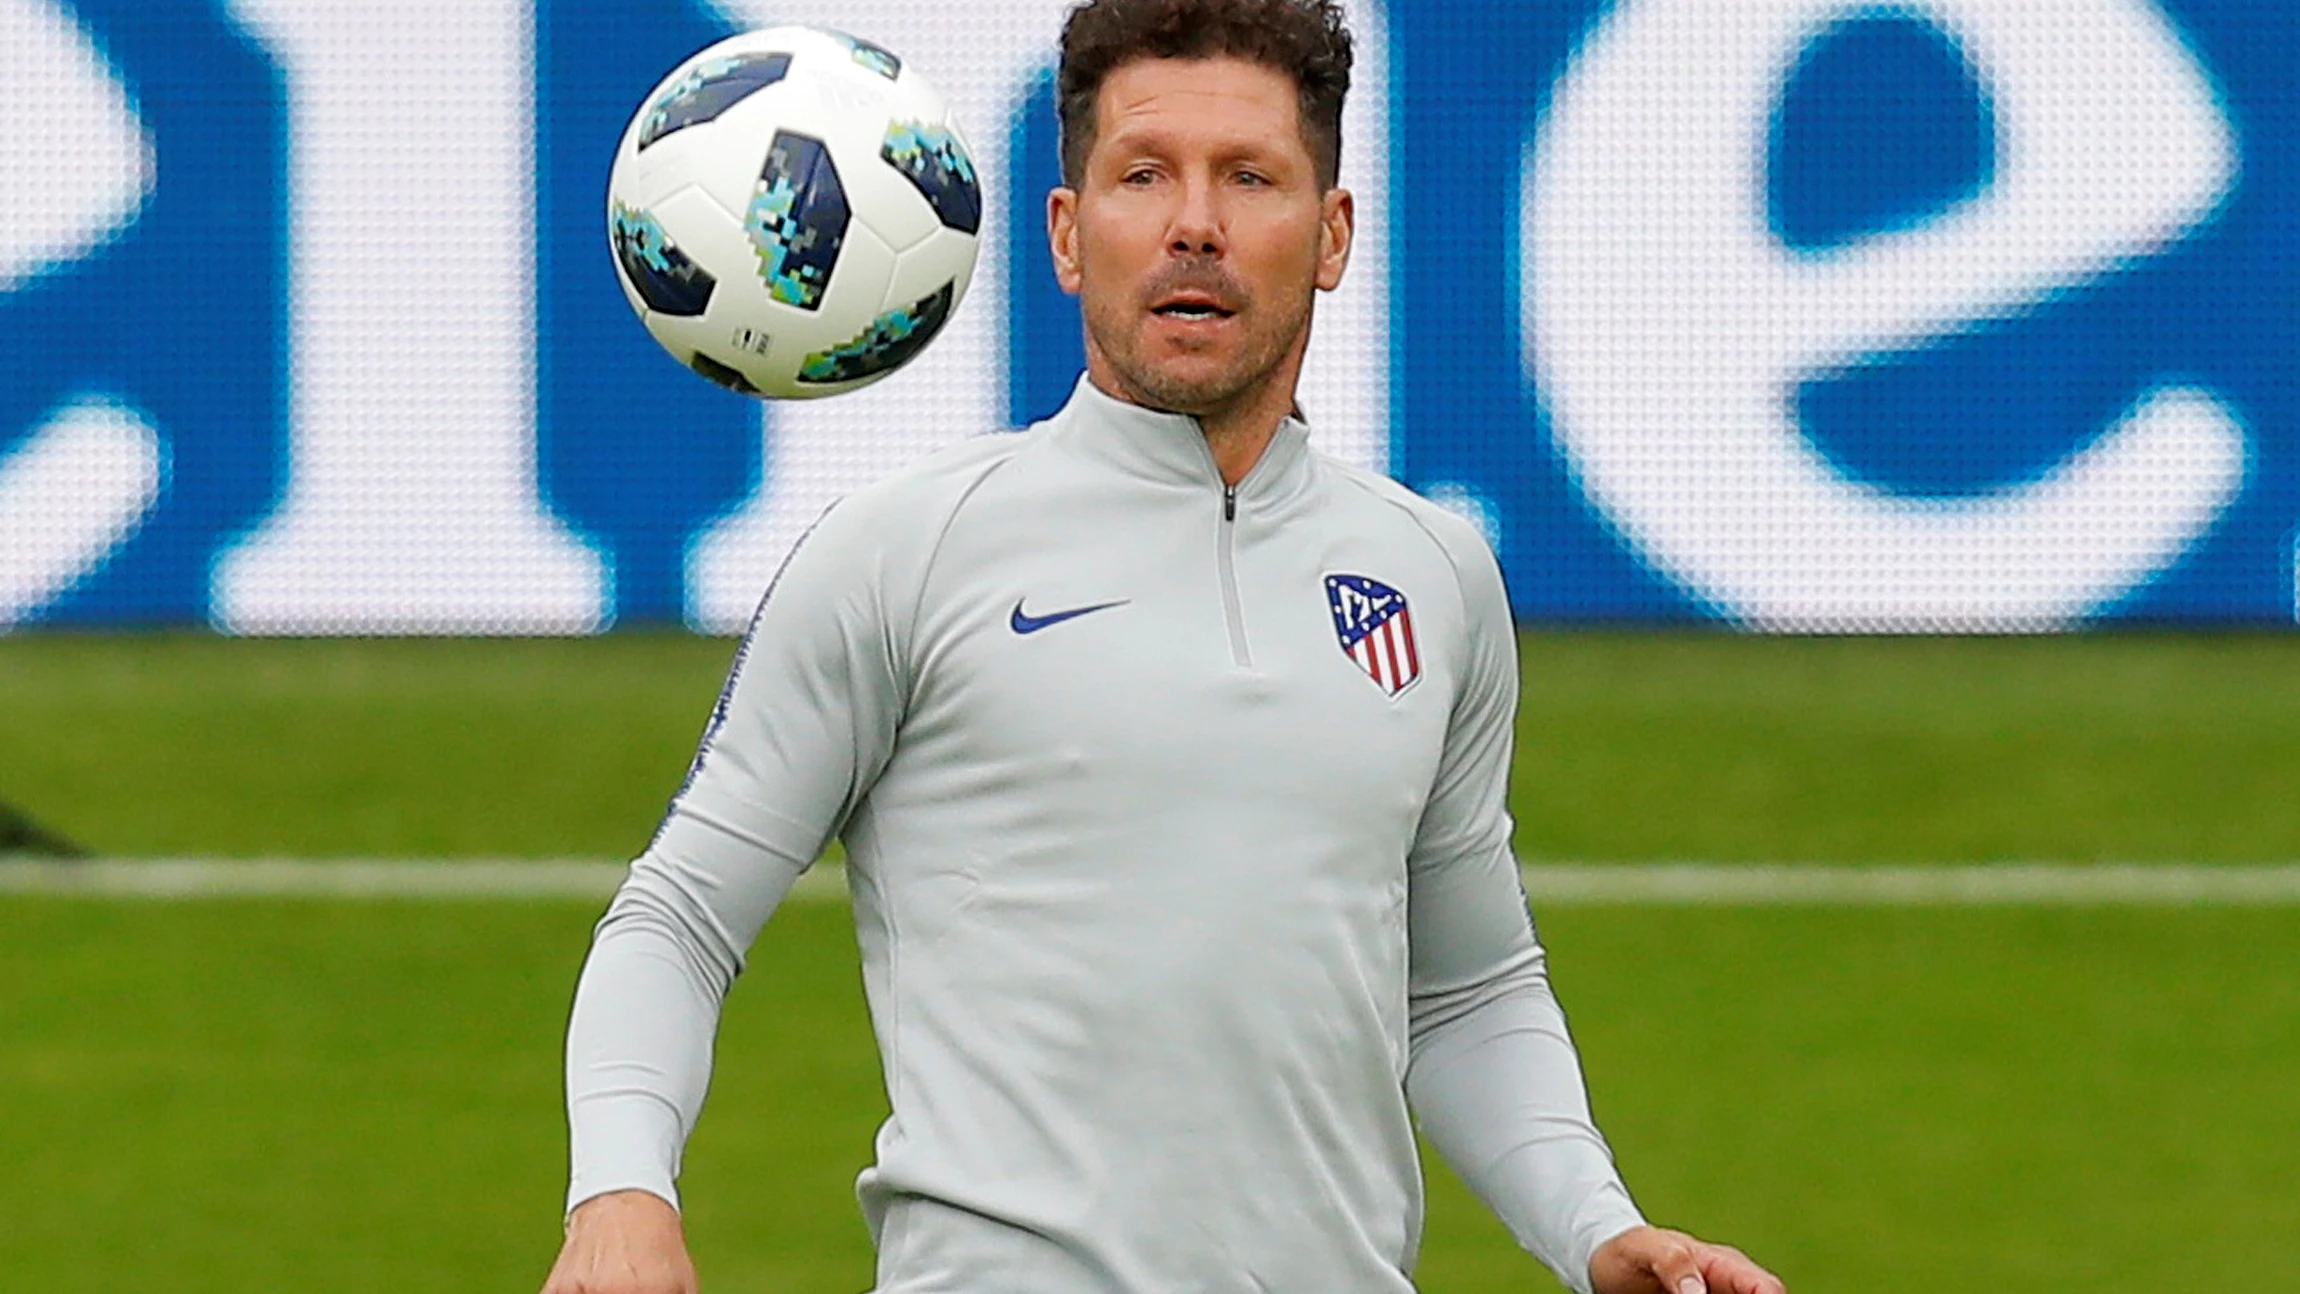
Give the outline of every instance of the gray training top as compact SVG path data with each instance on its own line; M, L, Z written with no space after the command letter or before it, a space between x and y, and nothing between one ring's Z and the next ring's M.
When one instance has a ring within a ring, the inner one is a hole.
M567 1063L575 1203L634 1187L672 1199L681 1150L703 1104L720 1001L767 916L833 835L844 839L868 999L892 1111L857 1190L878 1250L880 1294L1366 1294L1410 1290L1424 1203L1409 1113L1524 1245L1582 1292L1593 1249L1640 1220L1591 1121L1576 1054L1549 987L1516 872L1505 800L1516 699L1514 636L1498 567L1473 527L1385 479L1326 460L1289 419L1247 478L1226 492L1196 421L1116 401L1082 380L1064 410L1031 430L955 445L828 510L767 591L685 787L599 926L570 1021Z

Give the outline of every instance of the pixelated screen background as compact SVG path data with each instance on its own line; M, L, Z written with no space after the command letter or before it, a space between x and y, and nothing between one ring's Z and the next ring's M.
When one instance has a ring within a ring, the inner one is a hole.
M1528 623L1703 623L1788 631L2041 631L2105 623L2291 625L2300 494L2300 188L2296 18L2274 0L1632 0L1355 2L1359 48L1342 179L1357 195L1361 237L1348 282L1320 303L1303 402L1328 452L1385 470L1480 523L1500 553ZM226 633L563 634L650 623L737 630L784 550L828 501L953 438L1024 425L1059 404L1080 364L1076 307L1053 288L1038 215L1056 174L1050 56L1065 0L868 0L836 6L835 23L904 54L952 103L986 183L981 265L954 322L917 362L874 388L821 402L765 406L701 383L651 344L618 292L603 234L605 176L622 124L665 70L730 30L830 15L771 0L0 0L0 377L0 626L208 625Z

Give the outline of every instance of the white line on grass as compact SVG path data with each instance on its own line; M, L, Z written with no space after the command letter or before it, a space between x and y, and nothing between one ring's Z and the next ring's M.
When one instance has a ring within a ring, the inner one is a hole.
M1665 864L1533 863L1522 869L1528 895L1537 904L1910 906L2233 905L2300 905L2300 864L2250 865L2005 863L1975 865ZM0 893L135 899L282 898L373 900L605 899L625 875L625 864L577 861L452 861L0 860ZM846 891L842 869L827 865L809 871L792 894L797 901L842 901Z
M2300 905L2300 865L2088 864L2025 863L1934 865L1700 864L1536 864L1522 868L1527 890L1534 902L1710 905L1936 906L2077 905Z
M63 861L12 861L0 864L0 893L66 895L130 899L265 898L420 899L602 898L612 892L627 869L622 864L558 861L471 861L107 859Z

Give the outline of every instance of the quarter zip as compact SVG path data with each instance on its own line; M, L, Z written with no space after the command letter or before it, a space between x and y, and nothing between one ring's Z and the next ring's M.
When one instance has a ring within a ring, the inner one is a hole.
M1234 565L1234 550L1237 504L1237 486L1225 483L1218 543L1218 569L1233 663L1240 668L1251 667L1252 661L1243 623L1242 610Z

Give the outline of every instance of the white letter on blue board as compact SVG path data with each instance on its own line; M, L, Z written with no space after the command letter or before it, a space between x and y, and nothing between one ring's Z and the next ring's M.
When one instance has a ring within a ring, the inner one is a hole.
M0 0L0 213L0 294L89 254L135 219L150 194L152 146L123 89L92 42L52 0ZM69 393L23 438L0 454L0 629L22 622L93 569L134 533L159 495L167 454L158 433L141 414L99 393Z
M290 107L292 361L290 479L279 513L218 562L213 599L218 626L237 632L578 633L601 625L605 603L604 562L542 509L535 470L533 100L530 0L416 0L317 6L293 0L234 0L232 10L286 69Z
M2209 218L2231 189L2237 163L2232 131L2191 51L2147 0L1925 0L1892 8L1935 23L1959 43L1995 100L2001 158L1994 186L1930 223L1821 256L1796 256L1769 232L1762 165L1776 95L1802 47L1831 22L1875 9L1838 0L1628 0L1590 36L1526 153L1523 187L1522 339L1559 447L1590 500L1652 565L1721 613L1757 626L1797 629L2045 629L2073 623L2173 563L2237 497L2246 474L2247 442L2238 420L2210 391L2179 385L2147 390L2114 426L2035 481L1965 501L1906 498L1843 477L1801 433L1792 405L1800 382L2027 308L2165 250Z

